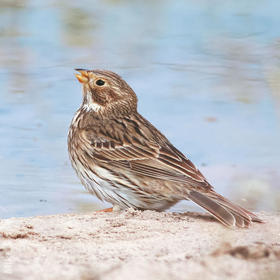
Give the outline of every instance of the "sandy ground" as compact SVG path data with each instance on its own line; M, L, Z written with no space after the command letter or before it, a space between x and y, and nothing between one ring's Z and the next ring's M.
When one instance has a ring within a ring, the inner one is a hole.
M264 213L259 213L260 217L266 220L266 224L254 224L251 228L234 230L225 228L210 217L206 215L191 213L159 213L151 211L139 211L130 210L120 213L95 213L79 215L74 214L58 215L40 217L0 219L0 279L82 279L86 280L109 279L235 279L280 279L280 215Z

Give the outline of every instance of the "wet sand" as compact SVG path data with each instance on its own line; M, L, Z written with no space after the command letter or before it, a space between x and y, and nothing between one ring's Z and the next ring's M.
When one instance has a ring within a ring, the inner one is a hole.
M254 224L248 229L229 229L216 222L211 216L195 213L161 213L150 211L139 211L130 210L120 213L106 213L72 214L45 216L26 218L13 218L0 220L0 279L82 279L86 280L95 279L231 279L279 279L280 271L280 215L275 213L257 213L267 222L263 224Z

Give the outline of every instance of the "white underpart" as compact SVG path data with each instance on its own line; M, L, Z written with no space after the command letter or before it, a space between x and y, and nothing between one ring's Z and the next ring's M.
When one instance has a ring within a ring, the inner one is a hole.
M95 193L99 198L103 200L111 203L114 205L118 205L122 208L133 207L143 207L140 201L135 196L131 190L117 187L113 185L109 182L107 180L112 180L110 181L115 182L115 178L108 170L96 166L94 167L95 171L99 176L89 170L86 170L83 166L79 161L74 161L73 166L77 173L82 183L86 188L90 192ZM127 183L123 180L119 179L120 182ZM101 178L107 178L105 180Z
M100 105L96 103L92 102L88 104L84 104L83 107L86 111L90 111L99 112L103 107Z
M78 123L78 119L80 112L80 108L75 114L72 120L71 124L76 127L77 127ZM72 131L70 128L69 132L69 136L73 137L72 136Z
M92 166L96 174L89 170L90 169L85 169L81 162L74 156L72 164L76 172L82 183L89 192L94 194L100 199L107 202L112 203L114 207L118 206L118 209L124 209L129 207L133 208L137 208L157 210L161 211L169 207L177 201L181 199L174 198L174 203L170 202L166 201L166 203L162 200L155 197L150 199L148 203L143 200L136 191L140 183L137 177L130 176L130 182L134 180L134 185L129 185L125 178L117 177L117 178L108 170L98 166ZM128 187L124 187L127 183Z
M118 178L117 180L115 176L111 174L111 172L106 169L96 166L94 168L97 173L100 177L98 177L94 174L91 175L94 175L96 179L95 180L98 184L98 186L95 186L95 190L97 190L103 194L104 198L104 199L108 201L108 197L109 197L118 202L119 205L123 205L124 207L130 205L130 207L142 207L141 201L137 199L137 198L134 194L132 189L126 188L122 186L114 186L112 185L108 182L102 179L102 178L106 178L106 179L116 183L116 185L118 185L117 181L125 185L127 183L125 179ZM92 180L91 182L91 188L92 186Z

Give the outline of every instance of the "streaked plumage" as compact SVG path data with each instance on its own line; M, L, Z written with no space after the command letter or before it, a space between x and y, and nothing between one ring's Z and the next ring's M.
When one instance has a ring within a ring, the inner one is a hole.
M73 119L69 130L68 141L69 154L73 166L83 185L100 199L107 201L122 209L129 207L139 209L164 210L181 200L190 199L208 211L226 226L235 226L242 227L247 226L253 221L261 221L257 216L243 208L234 204L215 192L213 188L195 166L179 151L150 123L137 112L137 98L134 92L121 77L111 71L76 69L81 73L76 75L78 79L83 85L83 102Z

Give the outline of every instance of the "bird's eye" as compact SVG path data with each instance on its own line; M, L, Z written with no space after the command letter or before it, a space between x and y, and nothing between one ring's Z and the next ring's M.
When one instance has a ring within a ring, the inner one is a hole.
M103 86L105 83L105 81L100 79L99 79L94 83L99 86Z

